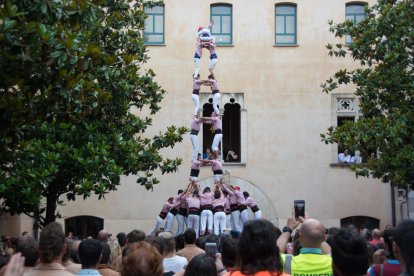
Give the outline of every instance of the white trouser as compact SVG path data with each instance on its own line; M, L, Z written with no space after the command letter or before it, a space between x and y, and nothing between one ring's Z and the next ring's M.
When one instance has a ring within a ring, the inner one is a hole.
M213 152L216 151L218 151L220 142L221 142L223 134L222 136L221 132L220 134L215 134L212 145L212 148Z
M243 227L246 222L247 222L248 218L248 209L246 209L240 212L240 216L242 224Z
M172 232L173 225L175 216L170 212L169 211L166 218L165 231L168 232Z
M193 161L197 160L198 156L198 147L199 149L198 136L196 135L190 135L192 147L192 161Z
M240 211L238 210L236 211L231 212L232 224L232 229L236 231L241 232L242 228L240 222Z
M212 232L213 228L213 214L211 210L204 210L201 212L200 223L201 227L200 229L201 235L203 235L207 226L208 231L211 232Z
M192 94L192 100L194 104L194 115L198 115L196 114L198 113L200 104L199 103L199 95L197 94Z
M226 227L226 216L225 212L221 211L222 212L218 212L214 213L214 233L215 235L219 235L223 232Z
M256 220L257 219L261 219L262 215L262 211L260 210L257 211L253 213Z
M213 178L214 180L214 182L216 182L220 181L221 178L222 180L223 176L222 174L214 174Z
M159 230L162 226L163 228L164 223L164 219L163 219L159 216L157 216L156 222L153 228L150 232L149 235L151 236L155 234L157 230Z
M232 223L231 214L227 214L229 215L226 215L226 228L228 229L232 229L233 231Z
M200 72L200 58L194 58L195 69L193 77L196 77Z
M196 236L198 239L199 233L199 227L200 217L199 215L189 214L187 219L188 229L192 229L196 232Z
M215 67L217 63L217 58L213 58L215 59L210 59L209 65L209 69L210 71L214 71Z
M183 215L177 214L176 217L178 224L177 233L176 231L176 236L177 236L184 233L184 231L185 217Z
M219 93L214 93L213 96L213 107L214 111L218 116L220 113L218 106L219 101L221 96L222 95L218 92Z

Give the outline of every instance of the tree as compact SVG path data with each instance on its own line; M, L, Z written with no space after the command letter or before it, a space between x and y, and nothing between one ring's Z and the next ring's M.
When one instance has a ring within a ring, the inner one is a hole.
M339 143L353 150L360 150L364 163L353 167L357 175L378 178L385 182L390 182L399 187L406 187L414 182L414 51L413 47L414 39L414 2L410 0L378 0L375 5L366 8L366 18L356 26L349 21L338 24L331 23L330 31L341 38L347 33L352 37L352 43L346 48L343 44L327 45L330 56L343 57L349 55L361 64L359 68L352 70L343 69L336 72L334 76L327 80L322 86L324 92L331 92L341 85L353 84L356 88L355 95L359 97L362 116L357 122L349 122L340 127L330 127L326 134L321 134L322 140L326 143ZM374 158L370 158L370 152L374 149L379 154Z
M176 171L182 160L165 158L160 153L160 149L172 147L181 140L187 128L172 126L150 138L145 132L152 123L151 116L158 111L165 92L153 79L155 75L151 69L145 70L141 67L148 59L141 32L144 26L143 1L113 0L7 0L0 3L0 196L3 210L16 214L41 215L40 220L43 225L55 220L58 215L57 207L62 203L61 196L66 195L68 200L74 200L79 196L86 198L95 193L101 199L109 192L117 189L121 175L137 175L137 182L149 189L159 181L153 176L153 170L160 170L163 174ZM144 3L150 6L157 3Z

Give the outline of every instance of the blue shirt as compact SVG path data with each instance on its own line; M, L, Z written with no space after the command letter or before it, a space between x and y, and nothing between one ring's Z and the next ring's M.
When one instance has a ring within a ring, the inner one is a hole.
M94 269L81 269L77 275L100 275L102 276L98 270Z

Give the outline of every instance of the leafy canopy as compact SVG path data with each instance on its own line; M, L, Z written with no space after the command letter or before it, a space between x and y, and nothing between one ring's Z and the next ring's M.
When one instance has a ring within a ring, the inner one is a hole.
M413 47L414 39L414 2L410 0L378 0L376 4L366 9L366 18L356 26L349 21L338 24L331 23L330 31L341 38L348 33L352 38L352 43L345 48L343 44L327 45L330 56L343 57L349 55L360 63L360 67L354 70L343 69L339 71L322 85L323 91L328 93L333 91L340 85L352 84L356 86L355 94L359 98L362 115L357 122L349 122L340 127L330 127L327 133L320 135L325 143L339 143L353 150L360 150L363 158L366 162L353 168L358 175L380 178L385 182L390 182L397 186L404 187L414 183L414 51ZM370 158L371 150L377 151L377 158Z
M120 175L138 174L137 182L149 189L158 182L152 172L157 169L164 173L175 172L182 160L164 158L159 151L164 148L173 147L187 130L183 127L171 126L151 138L144 134L152 122L151 116L160 110L160 103L166 92L152 79L155 75L151 69L145 70L141 67L148 59L141 32L144 26L146 16L143 11L143 1L109 0L5 0L0 5L0 196L3 210L13 213L32 215L44 197L47 205L42 205L41 212L46 208L46 217L41 217L44 223L55 220L57 205L62 204L58 197L65 194L68 200L74 200L78 196L86 198L93 194L98 194L100 199L108 192L116 190L120 182ZM148 1L149 6L157 4Z

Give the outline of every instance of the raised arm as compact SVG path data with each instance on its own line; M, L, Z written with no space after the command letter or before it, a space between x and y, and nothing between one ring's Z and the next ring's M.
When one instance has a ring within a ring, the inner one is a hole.
M202 80L201 79L202 85L210 86L213 82L214 81L208 80Z
M222 183L222 185L225 191L230 195L234 195L234 190L229 186L225 183Z

